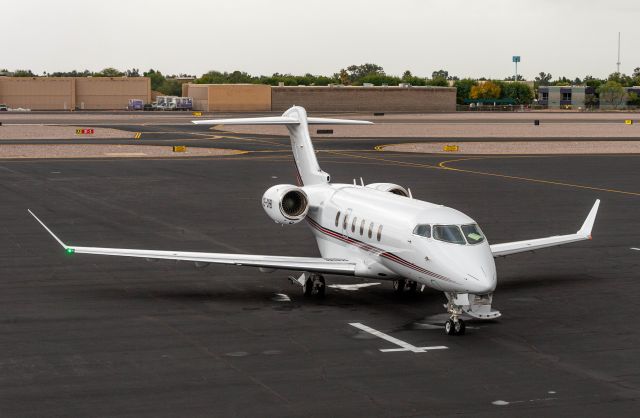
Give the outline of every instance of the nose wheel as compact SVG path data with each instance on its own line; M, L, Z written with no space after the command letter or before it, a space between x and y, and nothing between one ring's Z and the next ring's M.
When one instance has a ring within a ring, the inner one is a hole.
M461 319L458 318L454 319L450 319L446 321L445 326L445 331L447 335L464 335L466 328L464 321Z

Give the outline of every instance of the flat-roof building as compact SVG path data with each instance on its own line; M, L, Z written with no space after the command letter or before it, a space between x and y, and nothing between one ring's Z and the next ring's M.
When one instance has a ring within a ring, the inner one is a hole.
M129 99L139 99L146 103L151 102L151 94L150 79L146 77L0 77L0 102L12 108L25 108L35 110L73 110L77 109L102 110L126 109Z

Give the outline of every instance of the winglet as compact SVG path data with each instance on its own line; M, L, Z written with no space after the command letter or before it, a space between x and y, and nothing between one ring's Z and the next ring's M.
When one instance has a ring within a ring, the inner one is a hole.
M30 209L28 209L28 211L42 226L67 252L74 252L73 248L72 248L68 246L53 233Z
M580 235L587 237L591 240L591 233L596 217L600 202L601 200L597 199L579 231L577 233Z

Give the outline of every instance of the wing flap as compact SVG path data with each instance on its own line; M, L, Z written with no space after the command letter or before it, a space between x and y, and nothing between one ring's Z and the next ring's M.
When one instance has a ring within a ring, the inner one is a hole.
M544 248L576 242L591 239L591 233L596 217L600 202L599 198L595 203L588 215L579 231L573 234L564 235L505 243L490 245L491 250L494 257L500 257L518 253L532 251Z

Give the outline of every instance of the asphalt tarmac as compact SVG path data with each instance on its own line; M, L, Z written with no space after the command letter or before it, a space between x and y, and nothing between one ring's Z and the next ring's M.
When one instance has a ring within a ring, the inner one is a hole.
M469 158L373 152L357 141L317 141L319 163L337 183L363 177L366 183L392 182L410 187L415 197L460 209L476 220L492 243L576 232L597 197L603 200L593 233L593 240L497 260L498 284L493 303L504 317L489 323L469 321L465 337L448 337L443 332L445 296L434 291L396 296L387 282L353 291L329 288L326 299L305 299L283 271L265 274L251 268L219 266L197 269L193 264L67 254L26 212L30 208L64 240L74 245L308 256L319 255L307 224L284 227L273 224L262 211L259 198L270 185L296 181L287 138L235 137L193 140L256 151L232 157L155 160L128 159L0 161L0 416L395 416L636 416L640 397L640 332L635 322L639 312L640 224L640 157L633 155ZM399 347L353 326L357 322L416 347L448 347L424 352L379 350ZM327 275L328 285L362 283L354 279ZM168 134L164 144L182 139Z

